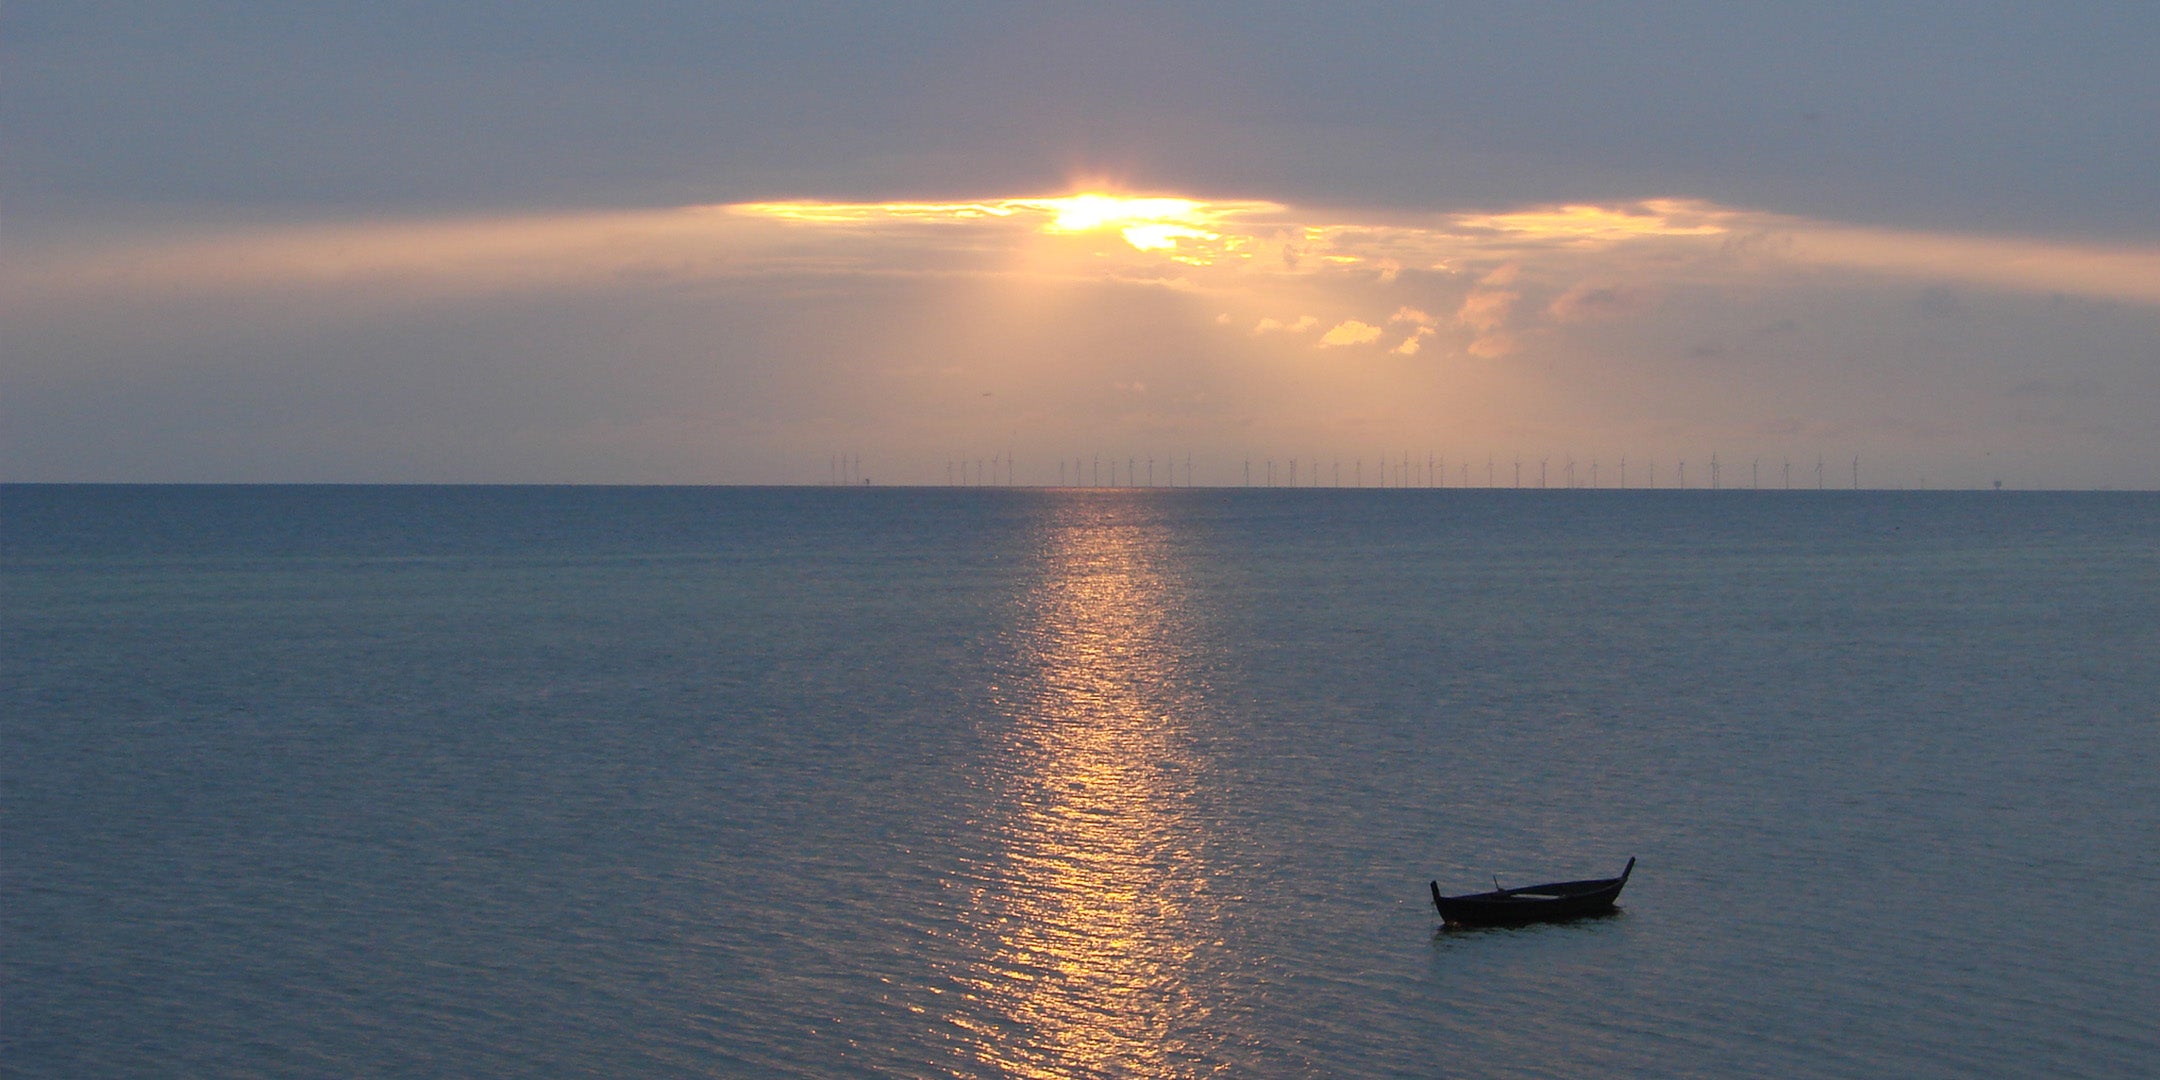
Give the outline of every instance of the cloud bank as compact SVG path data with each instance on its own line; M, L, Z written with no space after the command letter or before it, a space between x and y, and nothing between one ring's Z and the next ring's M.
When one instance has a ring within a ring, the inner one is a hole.
M439 445L440 469L484 479L511 459L608 478L785 479L838 444L879 442L902 477L934 478L945 455L1026 429L1043 453L1148 439L1227 454L1258 440L1346 453L1363 442L1603 446L1677 455L1683 444L1874 447L1919 460L2005 457L2145 461L2109 447L2138 401L2154 401L2152 332L2160 312L2160 247L1878 229L1685 199L1357 214L1257 200L1098 192L890 203L784 200L640 211L342 223L12 246L0 277L0 310L12 327L9 408L95 412L163 378L189 381L188 400L234 378L278 416L186 417L137 400L151 434L131 451L85 445L44 415L11 417L7 467L17 479L128 471L162 437L220 446L193 467L206 477L248 455L211 432L253 430L273 445L350 431L362 469L413 469L383 446ZM472 434L404 412L331 404L333 386L384 397L429 382L411 370L425 356L450 378L502 371L524 356L526 391L474 393ZM2076 381L2117 391L2075 402L2009 393L2047 378L2064 348L2094 358ZM473 449L484 436L520 454Z

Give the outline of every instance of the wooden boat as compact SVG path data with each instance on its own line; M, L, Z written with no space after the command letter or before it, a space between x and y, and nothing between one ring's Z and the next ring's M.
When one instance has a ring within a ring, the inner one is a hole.
M1433 901L1445 923L1451 926L1501 926L1577 918L1609 912L1631 873L1636 860L1631 857L1620 877L1550 883L1449 897L1441 894L1437 881L1430 883Z

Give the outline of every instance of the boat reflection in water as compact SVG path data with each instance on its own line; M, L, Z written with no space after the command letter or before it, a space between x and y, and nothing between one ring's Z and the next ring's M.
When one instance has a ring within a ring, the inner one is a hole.
M1222 1065L1226 1023L1223 979L1205 973L1220 950L1218 900L1209 892L1192 786L1201 765L1190 745L1188 722L1198 709L1188 611L1151 498L1106 495L1063 500L1053 509L1043 545L1044 578L1025 602L1032 608L998 737L1005 745L998 820L986 823L993 840L966 914L975 960L955 975L959 999L946 1019L957 1028L970 1066L1010 1075L1193 1075Z

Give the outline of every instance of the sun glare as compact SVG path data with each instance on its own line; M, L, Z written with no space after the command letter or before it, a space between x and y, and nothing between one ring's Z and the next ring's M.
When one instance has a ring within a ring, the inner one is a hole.
M1191 224L1202 221L1201 204L1193 200L1162 197L1128 198L1097 193L1083 193L1065 197L1025 201L1053 214L1052 227L1057 230L1071 232L1163 222Z
M1217 225L1233 215L1282 210L1278 204L1259 202L1212 202L1169 196L1124 196L1091 191L1052 197L1030 197L966 203L877 203L769 202L736 204L728 208L737 213L812 224L852 224L886 220L978 221L986 219L1037 219L1036 231L1048 234L1077 234L1114 231L1135 251L1172 253L1223 240Z
M1018 204L1050 213L1052 219L1043 231L1069 233L1116 229L1129 245L1139 251L1175 251L1181 240L1212 241L1220 239L1220 233L1203 227L1224 213L1196 200L1168 197L1126 197L1090 192L1065 197L1014 201Z

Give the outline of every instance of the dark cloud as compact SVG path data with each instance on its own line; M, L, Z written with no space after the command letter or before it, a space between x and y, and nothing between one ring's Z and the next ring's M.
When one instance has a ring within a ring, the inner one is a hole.
M0 26L9 91L0 101L10 212L59 213L133 204L397 209L671 204L788 195L872 198L1054 188L1078 171L1225 196L1255 190L1307 204L1423 206L1441 191L1454 203L1499 205L1676 193L1875 224L2065 232L2147 229L2160 217L2160 155L2149 104L2160 99L2159 8L1777 7L1632 4L1625 15L1519 5L1098 4L1081 7L868 4L511 3L258 6L209 0L164 4L23 0ZM1400 43L1400 62L1376 62L1374 42Z

